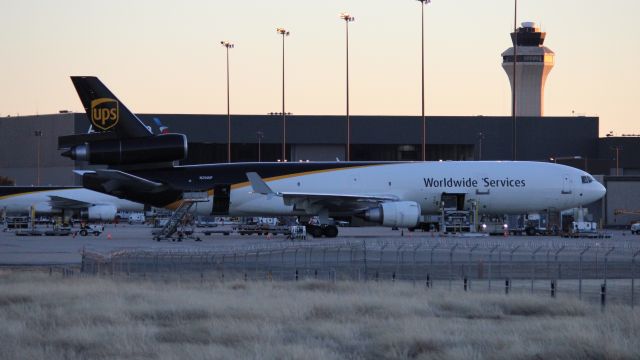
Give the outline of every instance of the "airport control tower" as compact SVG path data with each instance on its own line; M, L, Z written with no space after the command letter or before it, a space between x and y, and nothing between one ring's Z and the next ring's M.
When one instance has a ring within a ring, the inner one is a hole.
M521 27L517 29L517 42L518 46L517 50L516 87L516 116L534 116L536 117L544 115L544 89L546 79L554 64L554 53L549 49L543 45L545 39L546 33L541 31L534 22L524 22ZM502 65L508 76L513 90L513 78L514 48L512 47L502 53L503 60ZM516 40L516 33L511 33L512 42L515 44Z

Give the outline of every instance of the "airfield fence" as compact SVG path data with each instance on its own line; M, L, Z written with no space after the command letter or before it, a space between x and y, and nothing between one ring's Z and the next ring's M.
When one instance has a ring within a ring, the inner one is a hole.
M409 281L428 288L443 287L451 289L456 287L471 291L547 293L551 296L570 293L591 301L626 303L633 306L637 304L636 278L640 272L639 265L640 247L630 244L616 247L598 243L586 243L581 246L571 243L534 241L506 246L504 242L484 242L456 240L367 241L355 239L348 241L330 241L318 244L293 243L272 245L227 247L213 250L170 250L124 249L105 254L85 249L82 255L81 272L85 275L100 275L138 277L175 277L206 280L239 281L274 280L293 281L305 279L367 281Z

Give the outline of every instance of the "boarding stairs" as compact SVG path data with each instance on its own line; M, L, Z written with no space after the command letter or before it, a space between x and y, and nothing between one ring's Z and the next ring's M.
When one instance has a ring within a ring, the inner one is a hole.
M199 238L193 236L193 231L188 231L184 228L186 227L185 220L189 214L192 208L196 203L209 201L208 192L185 192L179 205L167 222L160 230L154 233L154 240L159 241L163 239L171 239L175 241L174 235L177 236L178 241L181 241L183 237L192 237L199 241Z

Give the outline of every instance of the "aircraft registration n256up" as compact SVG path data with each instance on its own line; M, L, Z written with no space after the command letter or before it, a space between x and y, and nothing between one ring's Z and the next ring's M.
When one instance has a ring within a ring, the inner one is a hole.
M550 208L561 210L589 204L603 197L606 189L586 172L559 164L538 162L488 161L406 162L348 162L232 163L174 166L173 161L184 159L187 154L187 140L184 134L154 134L96 77L74 77L72 81L96 133L61 137L58 146L66 150L62 155L94 164L110 165L108 169L79 171L83 178L83 186L92 190L159 207L176 208L187 192L207 192L209 202L197 204L197 212L202 214L238 216L318 216L322 225L310 228L311 234L335 237L339 229L329 221L331 217L353 216L391 227L414 227L422 215L439 213L443 196L454 196L461 209L469 209L474 203L480 213L498 214L539 212Z

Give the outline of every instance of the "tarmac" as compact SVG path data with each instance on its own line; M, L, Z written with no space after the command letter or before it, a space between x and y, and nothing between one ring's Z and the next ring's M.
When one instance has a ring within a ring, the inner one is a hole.
M558 249L562 247L581 248L591 247L603 252L611 248L626 249L625 253L636 252L640 247L640 235L631 235L629 231L607 231L612 237L603 239L567 239L556 236L442 236L436 233L412 232L381 227L341 227L339 236L334 239L307 237L307 240L291 241L282 235L274 236L231 234L227 236L220 234L204 235L205 228L196 228L196 234L203 240L198 242L192 239L186 239L182 242L164 241L154 241L151 232L153 228L143 225L111 225L105 225L105 231L98 236L17 236L11 231L0 232L0 265L5 266L72 265L81 263L83 250L105 254L126 250L138 250L154 252L241 252L316 246L347 246L354 243L379 246L392 243L396 246L410 246L414 244L442 244L445 248L454 244L462 244L467 248L477 245L485 249L496 247L507 249L518 247L522 249L535 249L541 247L548 249Z

